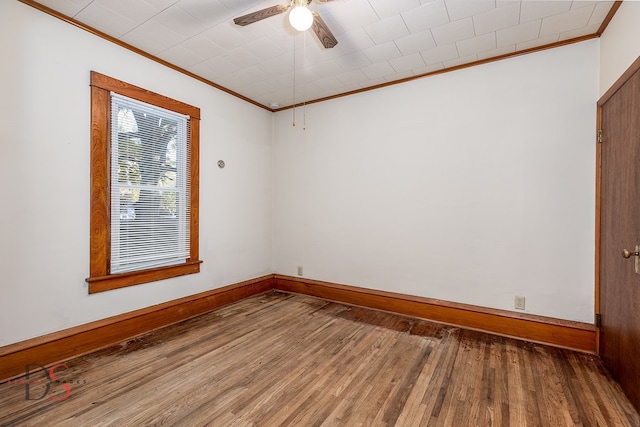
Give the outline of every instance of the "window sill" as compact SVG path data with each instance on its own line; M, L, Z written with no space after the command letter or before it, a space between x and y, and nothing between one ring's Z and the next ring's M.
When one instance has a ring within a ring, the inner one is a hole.
M101 292L161 280L200 272L200 268L201 260L196 260L177 265L124 273L103 276L91 277L86 279L89 285L89 294Z

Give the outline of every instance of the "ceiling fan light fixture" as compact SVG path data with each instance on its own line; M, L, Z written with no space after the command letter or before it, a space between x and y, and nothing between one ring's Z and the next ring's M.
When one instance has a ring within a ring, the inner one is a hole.
M298 31L305 31L311 27L313 20L313 16L310 10L305 6L298 6L293 7L289 14L289 21L292 26Z

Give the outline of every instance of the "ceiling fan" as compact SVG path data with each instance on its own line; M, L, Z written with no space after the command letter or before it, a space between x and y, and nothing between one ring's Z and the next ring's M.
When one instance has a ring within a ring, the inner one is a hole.
M234 23L241 26L245 26L259 21L269 17L283 13L290 9L289 19L291 24L296 30L301 31L311 28L325 48L333 48L338 42L334 35L333 35L324 21L317 12L313 12L308 9L308 6L313 0L289 0L289 5L277 5L260 10L235 18ZM331 1L329 0L315 0L321 2Z

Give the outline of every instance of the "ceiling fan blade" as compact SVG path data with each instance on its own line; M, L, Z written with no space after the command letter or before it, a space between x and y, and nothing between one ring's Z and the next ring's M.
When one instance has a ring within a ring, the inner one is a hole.
M315 12L313 12L314 19L311 27L323 46L326 48L332 48L338 44L337 40L328 27L322 18Z
M234 23L241 26L245 26L257 22L266 18L280 14L286 11L289 7L282 5L278 5L267 8L254 12L238 17L234 19Z

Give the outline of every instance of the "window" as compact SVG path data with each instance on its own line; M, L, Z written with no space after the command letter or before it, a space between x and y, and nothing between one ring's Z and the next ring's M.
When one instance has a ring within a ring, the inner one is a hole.
M97 73L91 72L91 142L91 215L89 292L94 293L199 272L201 262L198 258L198 197L199 109Z

